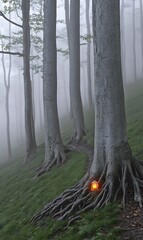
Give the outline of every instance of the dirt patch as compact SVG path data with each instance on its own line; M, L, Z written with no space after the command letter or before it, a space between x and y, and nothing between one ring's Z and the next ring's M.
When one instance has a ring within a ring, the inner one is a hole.
M132 194L129 194L128 196L128 200L126 204L126 207L121 209L121 213L119 217L119 225L122 229L123 230L121 233L121 239L130 240L143 240L143 209L139 208L138 204L134 202Z

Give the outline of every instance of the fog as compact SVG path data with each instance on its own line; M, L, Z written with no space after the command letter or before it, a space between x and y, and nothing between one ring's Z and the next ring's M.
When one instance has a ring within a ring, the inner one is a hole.
M124 58L122 58L123 62L122 66L124 66L124 82L125 88L129 84L134 82L137 80L142 80L143 76L142 67L143 62L142 57L141 27L140 14L140 0L135 0L135 59L136 63L137 79L134 79L134 63L133 44L134 46L133 37L133 0L124 0L124 24L123 22L121 28L124 33L124 39L121 37L121 42ZM24 112L24 100L23 77L23 72L22 65L23 67L22 57L12 56L12 64L10 84L9 106L10 110L10 137L11 141L13 158L18 154L24 154L25 148L25 135ZM65 115L69 116L69 107L70 103L69 98L69 64L68 55L58 52L57 57L58 61L57 65L58 85L58 107L60 119ZM44 127L43 104L43 98L42 93L43 89L42 80L42 71L36 74L31 70L31 75L33 90L34 113L35 119L36 139L38 144L44 141ZM4 84L4 74L2 62L2 57L0 54L0 162L8 160L7 141L7 126L5 104L5 98L6 90ZM63 0L58 0L57 20L61 20L57 24L57 36L61 36L57 38L57 49L67 50L68 49L65 19ZM81 90L83 102L86 107L88 97L87 94L87 67L86 61L87 57L86 55L87 47L86 42L81 38ZM86 36L87 32L86 28L85 7L85 0L81 0L81 35ZM9 35L9 23L1 17L0 20L0 35ZM92 86L93 84L94 77L93 62L93 44L91 38L91 66ZM9 55L4 56L7 77L8 76L9 62ZM12 13L10 18L14 21L21 24L21 20L18 18L16 13ZM17 51L22 52L22 45L18 45L11 47L11 51ZM42 65L41 59L43 53L39 53L40 58L34 62L38 66ZM18 27L11 25L12 33L13 37L17 31L19 31ZM90 16L91 30L92 28L92 17L91 4L90 6ZM4 5L0 2L0 8L3 13ZM31 45L31 55L36 52ZM4 40L4 44L8 44L8 40ZM19 15L21 16L20 10L17 10ZM42 37L42 32L37 35ZM30 10L32 15L34 10ZM1 41L0 43L0 50L1 48ZM6 17L9 17L8 13Z

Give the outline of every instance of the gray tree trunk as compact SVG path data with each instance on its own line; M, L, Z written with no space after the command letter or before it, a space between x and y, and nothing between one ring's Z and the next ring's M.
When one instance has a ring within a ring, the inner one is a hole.
M35 89L35 85L34 80L35 82L34 76L33 61L32 59L31 63L32 67L31 65L31 78L32 86L31 84L32 88L32 100L33 112L34 126L35 124L35 100L34 95ZM32 50L31 53L33 57L33 48L32 46Z
M143 73L143 7L142 0L140 0L140 19L141 33L141 46L142 60L142 75Z
M42 103L44 102L40 100L42 99L41 94L41 88L42 90L40 81L42 81L41 76L39 80L38 78L38 98L39 108L39 112L40 126L41 131L43 128L43 120L42 115L43 117L42 107L44 106L41 106L41 101Z
M124 85L125 87L127 83L126 72L126 49L125 34L125 30L124 15L124 0L122 0L121 7L121 16L120 20L121 32L121 51L122 67L122 73Z
M22 0L22 5L23 25L23 51L24 55L23 59L24 69L24 85L25 105L25 123L26 143L26 152L25 161L26 161L30 158L32 153L35 153L37 146L36 147L35 131L33 114L32 99L31 79L30 76L30 33L29 18L30 4L30 0L24 1L26 0Z
M9 99L10 83L10 79L11 63L11 57L9 60L9 65L10 63L9 67L8 80L7 82L6 71L5 64L4 55L4 54L2 54L2 63L4 75L4 83L6 91L5 103L6 111L6 121L7 137L7 144L8 154L8 158L11 159L12 157L11 143L10 136L10 121L9 106Z
M133 8L132 12L133 22L133 61L134 75L134 81L138 80L137 79L137 75L136 64L136 40L135 25L135 0L133 0Z
M87 45L87 72L88 88L88 105L90 109L92 105L92 93L91 88L92 90L91 81L91 47L90 40L88 40ZM87 36L89 37L91 36L90 23L89 14L90 4L91 0L86 0L86 20L87 32Z
M130 147L127 141L126 128L124 96L121 67L120 44L120 0L93 0L93 22L94 44L95 66L95 114L95 149L93 162L89 172L76 184L49 203L31 219L34 223L46 216L56 217L58 220L69 219L68 225L79 219L80 213L87 212L88 210L101 208L109 203L117 200L117 197L121 191L123 196L122 201L125 207L126 185L130 187L129 183L133 184L132 188L134 192L134 200L139 203L139 206L142 207L142 202L141 189L143 185L143 167L142 162L133 158ZM88 149L84 148L91 160L92 155L88 145ZM93 189L93 179L97 187ZM79 147L75 147L74 149L79 149Z
M70 48L70 14L69 10L70 10L69 4L69 0L65 0L65 6L64 4L65 8L65 17L66 25L67 35L68 49L71 49ZM70 103L70 116L72 119L71 101ZM70 78L70 69L69 71L69 80ZM69 54L70 54L70 50L69 50Z
M65 156L64 149L61 137L60 130L58 114L57 105L57 62L56 39L56 7L57 1L55 0L45 0L44 3L44 44L43 67L43 94L44 104L45 126L45 164L49 164L53 161L57 161L57 163L62 162L65 160Z
M119 0L101 0L103 1L93 0L93 21L94 43L94 49L95 61L94 65L95 69L95 133L95 144L94 159L90 171L91 175L99 176L103 170L106 163L108 164L108 174L116 174L118 167L121 163L119 156L119 147L121 143L127 141L126 131L126 127L124 97L123 87L122 80L121 63L120 50L120 32L119 25L120 27L119 8Z
M69 48L70 42L69 44L70 32L70 21L69 8L69 0L65 0L65 14L66 26L67 32L68 46Z
M72 117L74 129L74 135L72 139L72 140L76 142L80 141L85 134L84 118L83 113L82 102L81 98L80 85L80 29L80 0L72 0L70 4L70 46L69 50L70 64L70 101Z
M7 137L7 141L8 157L10 159L12 159L12 153L11 144L10 127L10 121L9 104L9 98L10 86L11 70L11 55L9 55L9 61L8 76L6 76L6 69L5 65L4 54L2 54L2 62L4 77L4 82L6 93L5 101L6 113L6 121ZM11 24L9 21L9 37L11 38ZM1 39L2 45L3 47L4 43L3 40ZM9 40L9 44L11 47L11 39ZM11 21L11 14L9 14L9 18Z

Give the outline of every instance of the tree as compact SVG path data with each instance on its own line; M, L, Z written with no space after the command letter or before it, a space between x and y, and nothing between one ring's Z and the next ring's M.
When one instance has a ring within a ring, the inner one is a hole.
M55 163L59 164L64 162L66 158L64 151L64 147L62 141L60 130L58 115L57 104L57 62L56 39L56 10L57 0L45 0L44 3L44 39L43 70L43 95L44 107L45 139L45 158L43 166L38 170L38 176L45 172L49 170Z
M7 142L8 156L10 160L12 157L11 141L10 134L10 122L9 105L9 97L10 87L10 83L11 67L11 55L9 55L9 64L8 77L6 74L6 69L5 62L4 53L2 53L2 62L4 77L4 84L6 92L5 103L6 111L7 133ZM9 33L11 36L11 27L9 23ZM4 44L3 40L1 37L2 49L4 45ZM10 45L10 41L9 39L9 43Z
M84 120L82 104L80 89L80 30L79 32L80 26L80 13L79 15L80 9L80 0L72 0L70 4L70 30L69 49L70 69L70 96L71 114L73 122L74 130L74 134L71 140L73 142L79 142L83 137L86 133L84 124Z
M41 212L34 216L33 221L37 221L43 217L49 215L59 219L59 220L69 218L69 223L77 219L79 214L90 209L96 209L102 207L111 201L115 201L121 192L122 193L123 199L123 204L125 204L126 190L126 185L133 187L134 195L134 200L139 203L140 207L142 206L142 202L140 188L143 187L143 163L133 157L127 139L126 127L125 110L123 87L121 68L120 45L120 4L119 0L93 0L93 31L94 35L95 75L95 132L94 155L92 164L86 175L74 186L67 190L54 200L45 206ZM92 192L91 183L94 179L98 191Z
M70 44L70 42L69 44L70 32L70 23L69 8L69 0L65 0L65 5L64 3L65 7L65 15L66 25L67 33L68 45L68 49Z
M136 63L136 40L135 25L135 0L133 0L133 7L132 11L133 21L133 61L134 75L134 80L136 81L137 80L137 76Z
M24 74L24 87L25 113L25 123L26 143L26 155L24 161L26 162L36 151L37 146L36 144L35 133L35 129L33 117L32 95L31 85L30 72L30 33L29 18L30 4L30 0L26 1L22 0L22 5L23 25L18 24L10 19L8 19L0 10L0 16L1 16L9 22L23 29L23 54L16 52L0 51L2 53L6 54L23 56Z
M26 161L31 157L33 153L35 153L37 146L36 147L35 131L33 114L32 97L31 81L30 74L30 34L29 17L30 5L30 1L28 0L26 1L22 0L22 6L23 26L23 51L24 57L23 55L24 74L24 85L25 105L25 122L26 142L26 152L25 161Z
M91 58L90 50L91 52L90 47L90 38L87 43L87 71L88 87L88 105L90 109L92 105L92 93L91 88L92 90L91 81L91 62L90 58ZM87 36L89 39L91 35L90 24L89 14L90 4L91 1L89 0L85 0L86 2L86 18L87 32Z
M141 46L142 60L142 75L143 73L143 7L142 0L140 0L140 19L141 33Z
M122 0L121 5L121 17L120 21L121 25L121 41L122 39L121 44L121 51L122 67L122 73L124 84L125 87L127 83L126 80L127 82L126 75L126 49L125 34L125 27L124 12L124 0Z

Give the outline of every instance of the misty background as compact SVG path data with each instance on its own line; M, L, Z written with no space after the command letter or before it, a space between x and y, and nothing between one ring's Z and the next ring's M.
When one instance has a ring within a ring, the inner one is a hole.
M142 40L142 29L140 4L140 0L135 0L135 8L133 11L133 0L121 0L121 31L122 65L125 90L129 84L143 79ZM25 134L24 111L24 98L23 75L23 69L22 71L23 61L22 57L16 56L11 56L12 62L10 81L10 93L9 97L10 117L10 136L13 158L17 153L25 152ZM58 61L57 65L58 87L58 107L60 119L65 115L70 118L69 111L69 67L68 54L66 54L68 48L67 43L67 35L65 21L64 1L58 0L57 25L57 46L58 52L57 57ZM38 71L37 75L34 70L31 70L31 77L33 89L34 116L35 120L36 138L38 144L44 141L44 127L43 104L43 93L42 72ZM8 160L7 139L7 127L6 114L5 99L6 91L4 83L4 73L2 61L2 53L0 56L0 162ZM87 93L87 51L86 36L87 34L85 9L85 0L81 0L81 13L80 17L81 23L81 65L81 89L83 104L86 107L88 98ZM9 35L9 23L0 16L0 35ZM17 9L17 13L11 13L11 19L21 25L21 21L17 14L21 17L21 11ZM91 67L92 85L94 80L93 60L93 52L92 37L91 40ZM42 65L42 52L41 52L38 59L31 61L31 65L33 64L38 67ZM9 61L9 56L4 54L4 61L6 70L6 74L8 77ZM13 37L19 31L18 27L11 24L11 31ZM11 51L17 51L22 52L22 45L19 45L11 47ZM92 36L92 4L90 4L90 14L91 34ZM0 2L0 10L4 12L4 5ZM31 15L37 11L40 9L31 9ZM34 55L34 48L31 44L31 55ZM42 31L36 34L42 37ZM2 48L2 44L0 41L0 51ZM8 40L4 40L5 45ZM7 15L8 19L9 15Z

